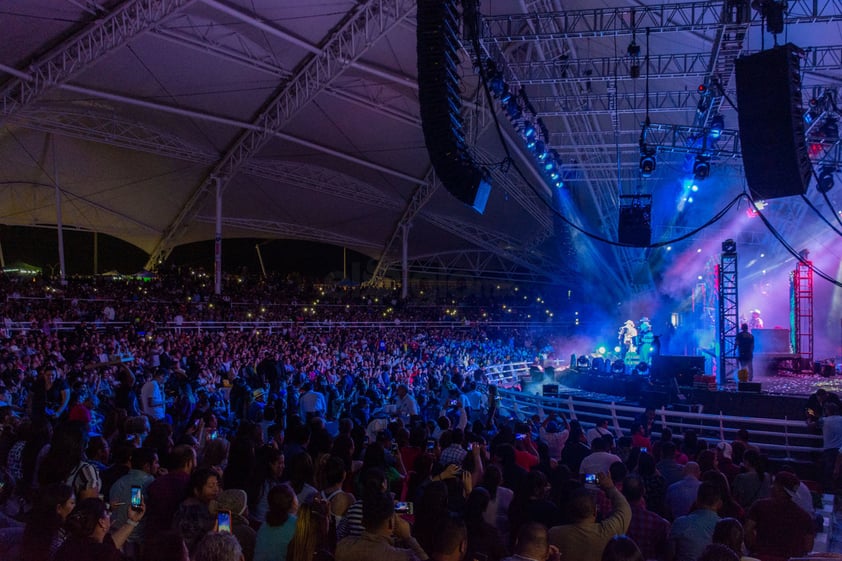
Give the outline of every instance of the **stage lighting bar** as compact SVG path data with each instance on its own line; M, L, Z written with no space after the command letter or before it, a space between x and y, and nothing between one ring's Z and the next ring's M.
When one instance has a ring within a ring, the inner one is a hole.
M524 145L532 156L538 168L551 186L561 189L564 185L560 155L554 150L548 148L549 133L541 118L537 114L526 93L522 87L513 92L494 61L490 59L486 63L486 79L489 90L493 97L498 100L503 111L515 129L519 134Z

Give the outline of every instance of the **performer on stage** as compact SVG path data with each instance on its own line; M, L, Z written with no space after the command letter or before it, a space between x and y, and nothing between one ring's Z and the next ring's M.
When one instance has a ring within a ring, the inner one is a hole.
M633 321L628 319L623 325L618 332L618 338L621 349L621 355L624 359L628 352L635 353L637 352L637 340L638 332Z
M638 339L640 348L639 351L641 362L650 363L655 337L648 317L642 317L638 323L639 328Z
M758 329L764 329L764 324L763 320L761 317L761 313L759 309L755 309L751 311L751 318L748 325L751 330Z

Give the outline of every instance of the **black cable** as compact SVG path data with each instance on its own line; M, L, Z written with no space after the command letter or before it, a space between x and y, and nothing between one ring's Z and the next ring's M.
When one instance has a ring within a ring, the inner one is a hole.
M814 213L834 231L837 235L842 236L842 231L838 230L804 194L800 194L802 199ZM833 212L833 208L825 192L824 196L828 200L826 201ZM839 216L834 212L834 214L839 221ZM839 223L842 224L842 221Z
M817 268L810 262L806 260L785 240L764 215L754 201L748 194L744 194L750 202L758 216L759 216L766 227L776 240L799 262L809 267L812 272L823 279L838 287L842 288L842 283L823 271Z

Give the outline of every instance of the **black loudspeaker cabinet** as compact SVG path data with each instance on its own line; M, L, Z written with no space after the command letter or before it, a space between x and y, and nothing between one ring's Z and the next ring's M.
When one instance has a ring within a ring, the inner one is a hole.
M618 231L618 242L637 247L645 247L651 244L651 207L627 207L620 209Z
M701 356L658 355L653 357L651 373L651 378L655 384L671 384L673 377L677 381L679 386L692 386L694 382L694 375L704 373L705 358Z
M757 393L761 392L761 383L757 382L738 382L738 391L743 392L748 392Z
M559 384L544 384L542 387L542 395L546 397L558 397L559 393Z
M745 175L753 197L758 200L806 194L812 171L805 136L802 101L799 57L800 49L791 44L781 46L737 59L735 67L739 116L739 132Z

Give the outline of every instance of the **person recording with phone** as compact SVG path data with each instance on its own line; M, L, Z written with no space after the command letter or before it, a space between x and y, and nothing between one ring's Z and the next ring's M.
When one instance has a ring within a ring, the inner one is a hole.
M145 506L142 502L138 509L129 511L127 522L121 528L112 530L111 515L108 504L98 498L89 498L79 501L71 514L67 518L66 525L69 537L56 553L54 561L117 561L123 559L121 551L126 541L143 518L145 511Z
M130 511L137 510L144 501L144 494L149 485L155 480L154 474L159 466L157 454L150 448L137 448L132 451L131 458L131 470L112 485L109 495L109 500L112 510L112 525L116 530L128 523ZM140 522L127 540L126 549L127 553L138 552L145 535L146 522Z

